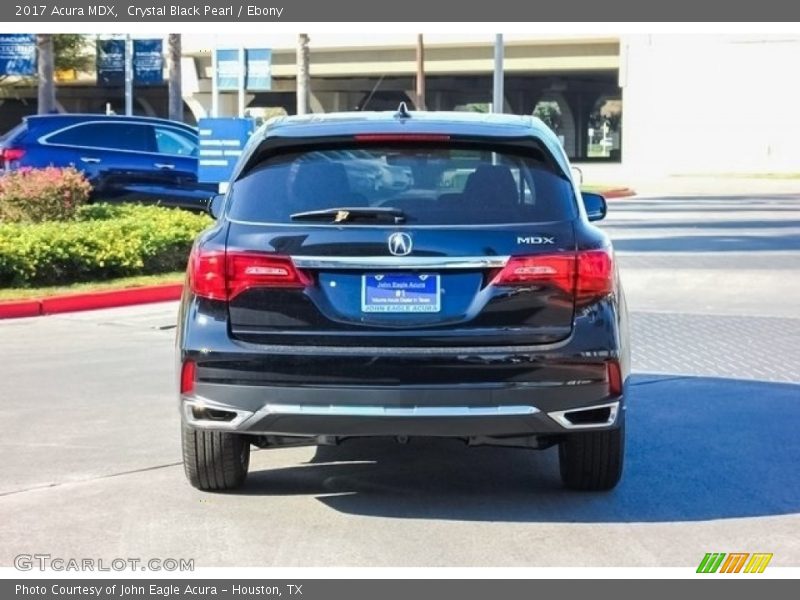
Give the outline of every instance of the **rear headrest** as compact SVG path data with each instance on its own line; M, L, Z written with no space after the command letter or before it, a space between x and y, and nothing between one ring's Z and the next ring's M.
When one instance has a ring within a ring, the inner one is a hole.
M291 197L296 202L301 202L306 210L311 210L328 207L346 200L352 196L346 171L342 164L334 162L315 162L301 162L296 165L296 169L291 186Z
M471 202L482 201L488 206L497 205L515 205L518 201L518 193L515 181L509 167L502 165L481 165L468 177L464 190L464 196Z

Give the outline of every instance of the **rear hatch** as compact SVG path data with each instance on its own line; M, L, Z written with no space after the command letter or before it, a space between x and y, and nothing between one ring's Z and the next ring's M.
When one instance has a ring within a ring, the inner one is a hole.
M258 343L307 345L412 346L496 346L552 343L570 336L575 308L576 249L573 221L577 213L571 183L536 144L499 145L479 140L463 141L406 139L401 137L352 144L318 145L270 156L247 170L232 186L226 256L228 309L232 337Z

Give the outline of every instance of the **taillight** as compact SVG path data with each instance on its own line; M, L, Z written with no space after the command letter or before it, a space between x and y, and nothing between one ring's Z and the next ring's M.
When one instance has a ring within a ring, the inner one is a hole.
M188 270L190 286L193 293L201 297L218 300L231 300L247 289L259 287L286 288L304 288L312 282L302 271L297 270L290 258L278 255L243 252L201 251L195 250L190 257Z
M227 278L228 300L232 299L242 292L248 289L258 287L287 288L304 288L311 282L304 273L296 269L290 258L276 255L251 253L233 253L229 252L227 256Z
M511 257L506 265L494 278L493 283L497 285L514 285L543 283L555 285L566 292L571 293L574 285L575 265L575 253L563 253L563 254L520 256Z
M0 159L5 162L12 162L21 160L25 154L25 150L21 148L3 148L0 152Z
M613 264L611 254L605 250L588 250L586 251L511 257L508 262L492 281L493 285L552 285L569 294L574 294L577 303L581 304L610 293L613 289Z
M182 365L180 383L180 394L190 394L194 392L196 376L196 363L191 360L187 360Z
M614 278L614 272L612 258L609 250L589 250L577 253L577 278L575 295L577 304L584 303L613 292Z
M201 297L217 300L227 300L227 294L225 260L225 251L219 251L205 252L196 249L190 254L188 269L189 286L194 294Z

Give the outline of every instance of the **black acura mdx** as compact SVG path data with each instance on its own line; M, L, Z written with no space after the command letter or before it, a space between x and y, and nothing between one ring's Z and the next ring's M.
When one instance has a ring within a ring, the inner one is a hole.
M609 237L589 222L606 216L603 197L580 192L558 139L542 122L532 117L436 112L407 112L403 106L397 112L314 115L271 120L250 138L226 193L210 204L217 223L199 236L191 252L178 325L179 384L185 472L195 488L224 491L244 484L252 445L265 448L307 444L337 444L354 437L385 436L403 442L414 436L458 438L468 444L541 449L558 444L561 478L568 489L607 490L619 482L623 464L626 379L630 371L626 305Z

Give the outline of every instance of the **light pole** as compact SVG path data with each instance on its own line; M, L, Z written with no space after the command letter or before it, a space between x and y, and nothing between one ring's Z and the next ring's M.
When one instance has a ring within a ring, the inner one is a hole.
M493 93L492 112L501 114L504 110L504 78L503 69L504 49L503 34L496 34L494 46L494 66Z
M212 89L211 108L211 117L216 119L219 115L219 76L218 72L219 68L218 59L218 51L216 41L216 37L212 52L212 80L211 85Z
M417 37L416 56L416 98L415 102L417 110L426 110L426 97L425 84L424 61L424 48L423 35L419 33Z
M298 34L297 43L297 114L302 115L307 114L309 110L309 35L300 33L302 34Z
M245 116L245 103L246 69L245 48L241 45L238 50L238 70L237 93L237 115L240 119Z

